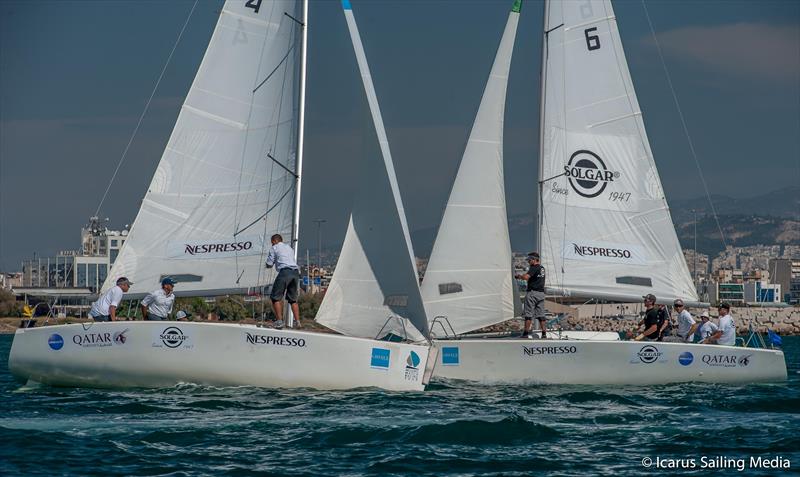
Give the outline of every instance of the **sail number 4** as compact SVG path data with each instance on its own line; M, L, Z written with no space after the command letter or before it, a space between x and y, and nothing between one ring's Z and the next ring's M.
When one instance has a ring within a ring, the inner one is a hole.
M587 46L589 51L600 49L601 45L600 46L599 36L595 34L596 35L590 35L590 33L597 31L597 27L587 28L584 32Z
M618 192L614 191L616 192L611 192L609 195L609 200L615 202L629 202L631 196L631 192Z
M256 14L258 13L263 0L247 0L245 4L245 7L250 8L252 8Z

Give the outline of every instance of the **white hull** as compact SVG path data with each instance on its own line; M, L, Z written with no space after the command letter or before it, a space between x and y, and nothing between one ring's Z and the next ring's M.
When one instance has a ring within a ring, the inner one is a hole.
M783 351L724 346L674 343L622 341L501 339L462 339L458 340L434 340L434 347L440 349L433 377L465 380L489 384L510 383L609 385L646 385L682 382L744 383L786 381L787 373Z
M331 334L260 328L250 325L179 322L119 322L76 324L16 330L9 359L9 369L15 377L58 386L113 387L166 387L181 383L192 383L219 386L252 386L278 388L346 389L364 387L375 387L391 390L422 391L430 347L349 337Z

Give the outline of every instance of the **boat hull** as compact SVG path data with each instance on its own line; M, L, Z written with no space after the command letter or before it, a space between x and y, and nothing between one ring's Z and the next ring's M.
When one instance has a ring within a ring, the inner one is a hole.
M757 382L779 382L788 379L783 351L725 346L652 342L580 340L479 339L434 340L434 346L440 351L432 377L465 380L488 384L509 383L574 384L597 385L648 385L681 382L748 383Z
M342 389L372 387L401 391L422 391L430 347L349 337L332 334L261 328L250 325L181 322L117 322L62 325L16 330L9 358L9 370L18 378L58 386L119 388L136 387L167 387L182 383L191 383L219 386L252 386L278 388Z

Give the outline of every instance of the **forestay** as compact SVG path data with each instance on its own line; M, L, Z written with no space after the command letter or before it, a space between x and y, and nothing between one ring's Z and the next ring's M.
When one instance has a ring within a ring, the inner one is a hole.
M421 287L428 317L446 316L456 333L463 333L506 320L514 317L514 300L519 302L512 273L512 257L510 245L504 189L503 152L503 125L507 84L521 1L517 1L509 16L443 217ZM431 331L442 333L438 326Z
M678 298L698 301L673 225L649 144L620 39L611 3L606 0L568 2L548 2L546 7L545 30L542 143L540 177L543 181L540 240L543 263L548 272L548 288L559 293L589 297L640 300L643 294L653 293L662 301Z
M173 276L179 283L176 294L205 295L236 292L271 283L273 275L263 267L271 233L281 233L287 241L291 239L296 183L296 152L300 42L302 35L300 2L284 0L229 0L224 5L206 52L126 242L103 288L109 288L117 277L126 276L133 281L132 296L154 290L163 276Z
M382 335L391 332L417 341L428 334L426 317L419 289L416 266L403 206L380 110L360 36L349 2L345 0L342 3L371 113L382 158L372 155L364 159L359 176L359 184L345 238L334 274L316 318L319 323L349 336L373 338L384 328Z

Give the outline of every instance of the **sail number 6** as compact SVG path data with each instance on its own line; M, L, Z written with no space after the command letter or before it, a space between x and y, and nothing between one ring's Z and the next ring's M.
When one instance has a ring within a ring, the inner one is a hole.
M597 27L587 28L584 32L587 46L589 51L600 49L600 43L598 35L590 35L591 32L597 31Z

